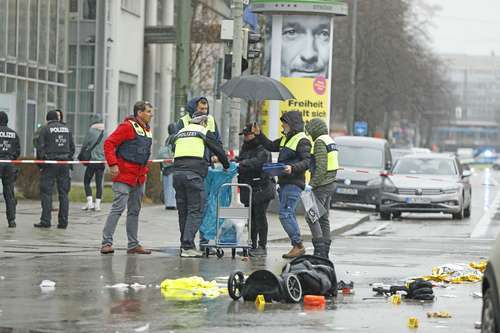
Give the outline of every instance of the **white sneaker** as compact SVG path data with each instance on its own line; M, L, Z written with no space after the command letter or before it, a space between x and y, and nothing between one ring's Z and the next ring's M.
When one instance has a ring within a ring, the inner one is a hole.
M181 249L181 251L180 256L186 258L199 258L203 256L203 254L202 252L195 249L191 249L185 250L186 249Z
M101 199L96 199L95 206L94 204L94 209L96 212L100 212L101 210L101 205L100 207Z

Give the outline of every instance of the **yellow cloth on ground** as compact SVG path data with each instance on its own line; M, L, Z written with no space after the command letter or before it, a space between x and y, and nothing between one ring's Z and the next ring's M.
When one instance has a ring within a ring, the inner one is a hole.
M459 284L466 282L480 282L482 279L483 273L486 267L486 261L482 261L478 262L472 262L467 265L463 264L449 264L432 268L432 275L425 276L421 277L425 280L429 280L437 282L442 282L446 283Z
M168 300L192 301L204 298L212 299L227 294L227 288L219 288L219 287L216 281L205 281L203 278L196 276L176 279L166 279L161 283L160 288L163 297Z

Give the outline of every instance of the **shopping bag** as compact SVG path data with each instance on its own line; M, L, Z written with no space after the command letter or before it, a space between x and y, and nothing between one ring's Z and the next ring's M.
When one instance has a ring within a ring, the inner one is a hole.
M303 204L305 210L306 216L306 220L311 223L316 223L323 215L327 213L326 209L322 205L318 204L318 202L313 192L311 191L303 191L301 194L301 200Z

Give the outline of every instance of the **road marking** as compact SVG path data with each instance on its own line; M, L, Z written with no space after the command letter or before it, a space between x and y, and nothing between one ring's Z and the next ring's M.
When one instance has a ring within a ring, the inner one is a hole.
M470 236L470 238L478 238L483 237L486 233L494 215L495 215L500 207L500 190L496 195L492 203L489 208L482 217L475 227Z

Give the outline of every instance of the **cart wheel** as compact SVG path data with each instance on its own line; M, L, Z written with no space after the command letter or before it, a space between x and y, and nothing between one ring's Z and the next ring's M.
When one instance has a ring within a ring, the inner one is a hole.
M208 258L210 254L210 248L209 247L205 247L205 256Z
M232 251L232 259L235 259L236 255L236 248L233 248Z
M237 300L242 296L241 292L245 283L245 280L243 272L239 271L235 271L229 276L228 283L228 292L231 298L235 300Z
M221 259L224 255L224 253L223 249L218 248L216 251L216 254L217 258Z
M290 274L285 276L284 283L284 289L286 296L286 297L289 301L293 303L297 303L301 301L302 295L302 289L301 284L299 280L296 275L292 274Z

